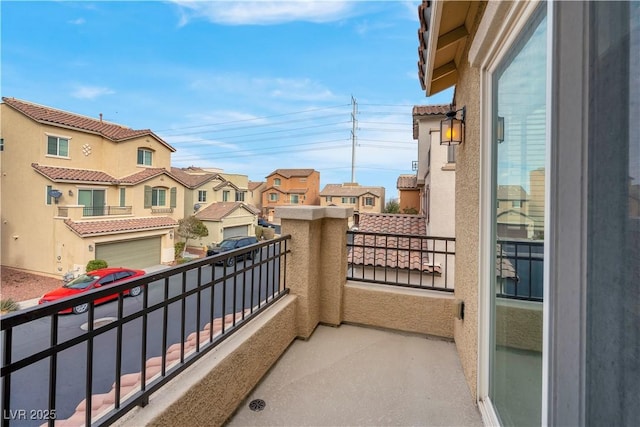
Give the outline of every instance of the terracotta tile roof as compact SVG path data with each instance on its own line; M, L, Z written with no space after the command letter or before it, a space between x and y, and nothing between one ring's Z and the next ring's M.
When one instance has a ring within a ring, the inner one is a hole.
M258 182L249 181L248 184L248 189L249 191L253 191L257 188L266 183L264 181Z
M224 180L219 184L212 188L215 190L219 190L226 187L230 187L233 188L238 191L241 190L236 185L229 181L225 180L222 178L219 178Z
M385 190L384 187L369 187L357 185L329 184L328 183L320 193L320 196L334 196L338 197L342 196L349 197L358 197L370 193L378 197L384 197Z
M277 169L267 176L277 175L277 174L282 176L286 178L297 177L306 177L310 175L316 171L313 169Z
M438 115L446 115L446 113L452 110L453 106L449 104L441 104L439 105L416 105L413 107L412 114L413 116Z
M217 203L213 203L202 210L195 214L195 217L203 221L219 221L221 220L236 210L243 207L252 213L256 215L260 213L252 207L241 202L219 202Z
M417 179L416 175L400 175L397 180L397 189L417 189Z
M60 110L13 98L3 97L3 102L28 117L40 123L61 126L80 130L100 135L113 141L122 141L146 135L151 136L175 153L176 149L156 135L149 129L136 130L116 124Z
M171 174L185 184L189 188L193 189L199 187L213 178L217 175L213 173L206 173L201 169L192 167L182 169L174 167L171 167ZM196 171L194 170L199 169L200 173L194 174L188 171Z
M498 185L497 194L497 200L529 200L526 190L520 185Z
M135 218L88 221L74 221L68 218L64 222L72 231L82 237L91 235L112 234L135 231L142 231L156 229L165 229L172 228L177 226L177 222L173 219L169 217L150 217L146 218Z
M426 236L426 221L424 216L399 214L376 214L360 213L358 227L359 231L379 233Z
M349 262L359 265L417 270L428 273L440 273L440 266L431 264L427 250L432 249L433 243L430 239L426 239L426 224L425 217L416 215L386 214L363 214L359 216L358 231L363 232L390 234L391 236L368 235L358 234L354 235L354 245L349 251Z
M300 189L290 189L285 193L289 194L305 194L309 191L307 188L304 188Z
M100 171L81 169L68 168L45 166L34 163L30 165L39 173L54 182L70 181L113 184L117 184L118 180L115 178L105 173Z
M164 174L166 174L174 178L166 169L162 168L145 168L139 172L120 179L119 182L129 184L136 184L140 183L157 176Z

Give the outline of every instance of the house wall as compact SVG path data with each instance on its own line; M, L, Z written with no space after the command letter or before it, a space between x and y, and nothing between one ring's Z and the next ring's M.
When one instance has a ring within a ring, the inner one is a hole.
M465 143L457 147L455 182L455 218L456 260L455 297L465 302L465 320L454 320L454 337L465 376L473 396L477 398L478 332L478 294L479 262L478 258L480 237L479 221L480 143L480 125L479 121L480 105L480 74L478 69L471 67L467 60L462 60L458 67L459 78L456 86L455 101L457 108L466 107ZM468 45L463 54L463 58L468 58ZM469 39L475 35L475 27Z
M456 167L455 163L448 163L448 146L444 145L440 145L440 132L439 129L437 131L431 130L429 137L431 141L431 164L429 176L430 176L430 207L429 220L427 226L427 234L431 236L448 237L453 237L455 234L455 216L456 204L455 198L456 178Z
M294 176L289 179L278 174L273 174L267 177L265 188L269 190L262 193L262 204L263 208L269 208L273 209L276 206L290 205L288 193L294 190L307 189L306 194L299 194L299 201L298 205L320 205L320 176L319 172L315 171L306 177ZM269 201L269 195L272 191L279 194L279 201ZM280 186L275 186L275 179L281 179Z
M220 243L224 238L224 228L245 225L247 228L247 235L250 236L255 235L254 226L256 222L256 215L249 212L244 208L236 209L236 210L220 221L203 221L209 232L208 236L202 239L201 243L206 245Z
M150 136L144 136L129 140L118 142L113 142L106 139L102 151L102 162L98 169L105 171L117 177L127 176L141 171L147 168L164 168L170 171L171 165L171 151L163 144L156 139ZM143 166L137 165L137 152L138 148L147 148L153 151L151 166Z
M414 209L420 214L421 209L420 196L420 189L412 190L401 189L399 192L399 201L400 211L403 212L408 209Z

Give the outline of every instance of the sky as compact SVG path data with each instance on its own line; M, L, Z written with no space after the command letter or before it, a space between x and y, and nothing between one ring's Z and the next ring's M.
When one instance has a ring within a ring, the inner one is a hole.
M418 1L237 1L95 1L1 2L1 94L98 119L101 113L105 120L136 129L150 129L174 147L171 166L217 168L227 173L247 174L250 181L262 181L277 168L312 168L320 171L321 187L352 181L352 146L355 132L355 181L364 186L385 186L387 200L397 197L396 181L400 174L412 174L412 161L417 160L417 143L412 137L412 106L451 103L453 93L450 89L427 99L418 79Z

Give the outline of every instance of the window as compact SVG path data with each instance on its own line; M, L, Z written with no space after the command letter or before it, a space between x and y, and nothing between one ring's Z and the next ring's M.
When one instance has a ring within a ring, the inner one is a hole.
M225 202L229 201L229 193L231 193L227 190L223 191L223 202Z
M236 192L236 201L243 202L245 201L245 192Z
M269 196L269 200L272 201L278 201L278 197L279 198L277 193L270 193Z
M152 191L152 206L165 206L166 204L166 189L162 188L153 188Z
M0 151L4 151L4 142L3 138L0 138Z
M53 188L51 185L47 185L49 186L46 186L46 203L47 205L51 205L52 203L52 198L51 194L50 194Z
M364 200L364 205L367 206L375 206L375 199L372 197L365 197Z
M147 149L143 149L139 148L137 152L137 165L151 166L152 164L152 157L153 153L151 150Z
M47 143L47 155L54 156L65 157L69 156L69 138L64 138L52 136L48 136Z
M206 190L199 190L198 193L198 202L206 202L206 197L207 193Z
M83 216L100 216L105 214L106 196L105 190L101 189L80 189L78 192L78 204L84 206L83 212Z
M354 206L357 202L357 201L356 197L342 197L341 202L344 204L354 204Z
M522 202L519 200L516 200L512 201L512 207L517 208L521 208L522 206Z
M274 181L274 186L280 186L281 184L281 179L277 178L275 178Z
M124 188L120 188L120 192L119 203L120 207L124 207L126 204L126 199L125 197L126 193L126 189Z
M332 202L332 196L326 196L326 202Z
M456 161L456 146L454 145L450 145L448 146L447 159L448 163L455 163Z
M290 198L290 202L293 204L298 204L299 202L299 196L297 195L291 195Z

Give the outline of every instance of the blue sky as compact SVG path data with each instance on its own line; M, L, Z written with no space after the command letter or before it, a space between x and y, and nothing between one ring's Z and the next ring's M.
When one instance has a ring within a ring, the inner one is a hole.
M396 181L399 174L411 172L411 162L417 159L417 143L412 139L411 112L413 105L451 103L451 90L426 99L417 78L418 44L417 2L312 1L250 1L22 2L2 1L2 96L14 97L96 118L102 113L104 119L137 129L151 129L177 149L172 158L173 166L218 167L229 173L247 174L250 180L261 181L276 168L314 168L321 173L321 189L327 184L351 181L352 96L358 102L355 181L363 185L385 186L388 199L397 196Z

